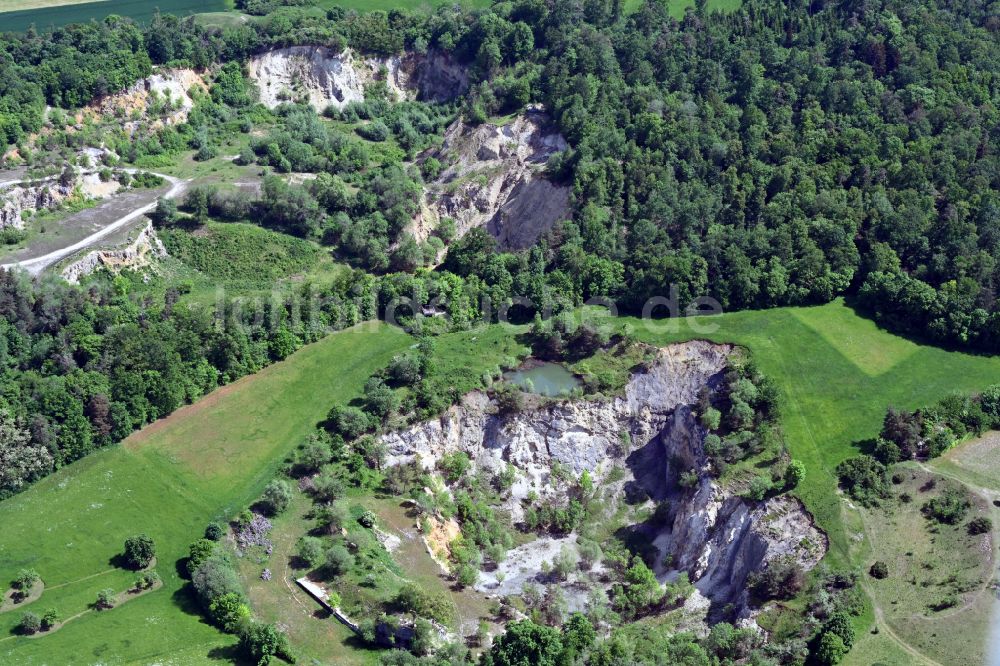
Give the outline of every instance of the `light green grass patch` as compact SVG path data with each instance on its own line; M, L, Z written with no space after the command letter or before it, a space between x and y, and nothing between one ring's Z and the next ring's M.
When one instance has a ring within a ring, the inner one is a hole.
M979 438L969 440L956 446L931 463L934 468L942 472L951 474L974 486L978 486L1000 493L1000 432L993 431L985 434Z
M706 9L710 12L714 11L729 12L737 9L742 5L742 0L706 0ZM695 0L665 0L668 7L668 11L671 16L679 19L683 17L687 9L696 5ZM645 0L624 0L623 9L626 14L632 13L640 9Z
M892 487L894 498L875 508L858 508L865 523L864 539L856 542L858 562L868 590L881 608L892 631L916 649L941 663L983 664L985 636L994 598L988 589L993 561L990 535L968 535L966 528L967 521L978 515L990 515L992 507L980 497L968 495L973 504L967 516L955 526L929 521L921 512L922 505L933 497L939 496L948 488L959 488L958 483L911 466L895 468L904 481ZM866 573L876 559L887 563L889 576L882 580L873 579ZM929 607L948 598L954 599L954 606L938 610ZM911 498L908 502L895 499L905 495Z
M394 9L402 9L410 11L422 11L429 12L441 5L448 4L456 4L475 9L487 8L492 4L491 0L459 0L455 3L451 0L318 0L317 5L322 8L341 7L359 12L378 11L390 11Z
M79 3L73 2L47 3L43 6L36 0L22 3L8 2L7 7L17 3L22 7L34 7L0 13L0 23L4 31L21 32L34 25L40 30L53 26L60 26L76 23L86 23L93 19L99 21L112 14L129 17L143 23L150 21L157 11L182 17L205 11L224 11L231 8L231 0L164 0L154 3L143 0L104 0Z
M252 224L238 223L208 223L194 233L178 229L165 230L161 235L169 254L211 279L230 285L235 283L262 288L270 287L279 279L307 271L320 262L326 253L317 245L307 240L272 231Z
M919 350L920 346L902 337L886 336L872 320L860 319L847 308L814 308L793 310L795 317L804 324L819 334L825 341L836 349L860 370L871 376L883 374Z

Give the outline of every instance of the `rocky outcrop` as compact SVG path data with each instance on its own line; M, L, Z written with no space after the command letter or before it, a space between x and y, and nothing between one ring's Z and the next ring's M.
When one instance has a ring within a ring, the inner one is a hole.
M720 487L706 471L707 463L702 447L704 434L690 408L684 406L675 411L660 435L664 455L668 456L666 471L668 493L674 505L674 517L668 529L657 532L653 542L670 565L659 564L657 573L668 578L673 570L686 570L701 594L713 600L719 599L745 609L748 601L746 582L751 573L765 569L776 557L793 557L806 571L815 566L826 552L827 540L798 500L784 495L770 498L762 502L750 502ZM673 483L685 470L699 470L699 480L692 490L679 491Z
M24 213L49 210L59 207L66 199L74 195L88 199L101 199L111 196L121 189L120 183L114 179L103 181L96 172L81 173L77 172L71 181L64 183L61 176L53 176L26 183L17 182L0 187L0 229L10 228L17 229L24 229Z
M0 229L12 228L17 229L24 229L24 223L23 214L27 211L37 211L55 208L73 192L75 184L67 185L62 185L55 180L33 184L14 185L0 190Z
M105 97L80 113L105 118L118 118L122 120L122 127L131 134L143 123L149 122L151 129L157 129L166 125L175 125L185 122L194 104L190 91L199 89L207 92L207 85L201 76L192 69L182 68L178 69L160 69L150 76L137 82L126 90ZM82 114L77 120L82 122Z
M413 98L432 101L444 101L464 93L469 84L466 70L453 62L449 56L433 51L426 54L409 53L401 56L380 57L359 55L350 49L339 52L320 46L295 46L268 51L253 57L249 64L249 76L257 85L262 103L271 109L287 101L302 101L321 111L328 106L342 108L350 102L363 100L366 86L379 81L384 82L392 95L398 100Z
M486 123L474 126L458 120L448 129L441 147L425 154L422 159L434 157L447 167L428 187L427 201L414 225L414 236L424 241L443 216L455 219L457 235L462 236L472 228L484 227L495 237L501 249L523 249L530 246L557 222L570 217L570 190L545 178L542 171L550 156L567 148L566 140L551 127L548 116L537 109L530 109L509 123L498 125Z
M167 256L166 250L162 242L157 236L151 222L147 224L132 241L121 247L107 250L98 250L90 252L81 259L67 266L62 272L62 277L72 283L79 283L81 278L91 274L99 268L104 267L116 274L125 269L133 270L150 266L157 259Z
M644 533L661 554L655 571L662 582L674 578L680 570L686 572L701 596L717 607L733 603L739 618L751 616L746 589L749 574L765 569L776 557L792 557L807 571L816 565L826 551L827 541L798 500L782 495L762 502L752 502L719 485L711 476L702 445L705 434L691 408L703 387L715 388L732 350L726 346L696 341L663 348L649 368L632 376L623 395L612 399L558 402L502 416L486 394L473 392L441 417L383 437L390 465L414 461L430 470L445 454L464 450L477 471L498 473L511 465L517 470L517 478L503 507L515 522L522 519L527 498L558 499L564 496L563 484L552 481L552 468L557 462L578 477L587 470L597 485L604 484L619 502L665 501L671 510L667 520L634 525L631 529ZM574 547L575 539L542 537L511 552L497 572L484 572L476 586L497 594L508 594L528 582L538 582L540 565L562 549ZM698 475L694 487L681 487L679 475L693 471ZM592 578L586 582L570 580L570 584L586 591L595 584ZM582 601L567 594L571 605Z
M383 435L390 465L414 460L431 469L445 454L460 451L467 452L479 468L499 473L511 463L519 473L506 508L519 521L523 511L520 504L532 491L542 497L559 494L562 490L549 483L553 463L560 463L578 476L586 470L598 481L604 478L612 463L622 461L622 433L627 432L633 441L649 441L662 429L673 411L682 405L694 402L701 387L711 383L725 365L730 348L698 341L663 348L649 370L635 375L627 385L623 396L607 400L581 400L554 403L542 408L504 416L498 414L488 395L474 391L439 418L402 431Z

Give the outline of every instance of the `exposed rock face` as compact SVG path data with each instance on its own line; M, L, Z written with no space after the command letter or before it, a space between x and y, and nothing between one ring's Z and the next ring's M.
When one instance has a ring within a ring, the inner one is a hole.
M53 180L34 184L16 185L0 190L0 229L12 228L17 229L24 229L24 223L22 215L25 211L33 211L44 210L58 206L65 199L72 194L75 184L67 185L60 185L57 180Z
M424 55L412 53L401 56L381 57L362 56L349 49L339 53L322 46L294 46L266 52L252 58L249 64L249 76L257 83L262 103L272 109L285 101L301 100L311 104L318 112L330 105L340 108L353 101L363 101L365 85L382 80L397 100L413 98L435 101L447 100L463 93L469 85L467 72L444 54L433 52Z
M647 441L662 429L671 413L681 405L694 402L701 387L712 382L725 366L729 348L699 341L664 348L648 372L638 374L627 384L625 396L603 401L569 401L507 416L498 416L489 396L474 391L439 418L402 431L383 435L390 465L416 460L431 469L444 454L460 451L467 452L480 468L500 472L510 463L521 473L512 490L508 508L516 521L524 514L519 503L533 491L543 497L560 494L561 490L549 483L553 461L566 466L577 476L586 470L598 481L604 477L613 462L622 462L621 432L628 432L634 441Z
M207 90L207 86L201 76L191 69L160 69L151 76L137 82L125 91L107 96L86 109L85 113L102 116L106 118L121 118L126 131L132 133L144 122L149 120L149 113L154 102L161 103L169 102L151 123L152 129L157 129L165 125L173 125L185 122L195 103L189 94L192 89Z
M124 269L136 269L150 266L155 259L167 256L166 250L162 242L157 236L151 222L148 222L135 239L122 247L110 250L96 250L89 253L81 259L71 264L62 271L63 278L72 283L78 283L81 278L91 274L100 267L105 267L116 273Z
M570 188L553 184L543 176L542 170L550 155L568 148L561 135L550 127L548 115L532 108L506 125L483 124L473 127L459 120L448 129L442 147L424 157L434 156L447 166L437 179L429 185L428 202L414 226L415 237L424 241L442 216L455 219L459 237L475 227L485 227L497 240L501 249L523 249L530 246L557 222L569 217Z
M623 396L614 399L569 401L500 416L488 396L474 392L439 418L383 437L392 465L414 460L430 469L447 453L462 451L468 453L476 469L500 472L510 463L519 474L503 507L516 522L523 518L522 502L533 492L541 498L560 498L565 491L550 479L553 464L559 462L578 476L586 469L597 484L610 483L608 473L614 466L626 469L625 478L611 484L620 500L638 487L655 501L667 501L673 510L667 524L650 523L632 527L645 533L664 556L671 554L674 562L667 568L660 556L656 571L662 581L673 577L679 571L686 571L700 594L718 606L734 603L739 617L751 616L745 589L748 576L779 556L790 555L807 570L816 565L826 551L826 539L797 500L783 495L760 503L748 501L720 487L709 474L702 444L705 434L690 407L703 386L716 387L732 348L699 341L665 347L648 370L633 375ZM503 595L537 579L537 569L563 547L573 547L574 540L544 537L512 551L500 568L504 578L485 572L477 585L484 590ZM693 470L699 475L696 485L688 490L678 485L679 474ZM631 451L623 450L621 433L628 433L633 443ZM582 601L567 595L572 605Z
M62 176L53 176L33 182L13 184L6 187L0 187L0 229L10 228L17 229L24 229L23 212L28 211L42 211L57 207L75 192L88 199L102 199L110 196L121 190L121 185L115 178L103 182L96 172L77 173L71 183L63 185L60 181Z

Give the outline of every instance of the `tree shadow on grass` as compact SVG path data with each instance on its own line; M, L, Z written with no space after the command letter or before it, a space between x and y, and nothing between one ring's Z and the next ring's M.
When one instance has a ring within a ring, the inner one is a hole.
M172 601L175 607L187 615L197 618L202 624L210 625L211 624L205 617L196 597L194 589L190 583L184 585L172 594Z
M136 570L122 553L118 553L111 557L108 561L109 566L125 570L134 571Z
M852 445L861 453L867 455L873 455L877 444L877 438L870 438L862 440L856 441Z
M206 655L210 661L214 661L223 662L231 664L248 665L254 663L244 656L236 642L229 645L212 648Z

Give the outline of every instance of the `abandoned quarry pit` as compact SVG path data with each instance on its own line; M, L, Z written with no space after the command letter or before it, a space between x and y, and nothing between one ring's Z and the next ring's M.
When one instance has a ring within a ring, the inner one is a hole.
M552 400L508 414L499 414L496 402L484 392L472 392L438 418L381 437L391 466L413 462L433 471L445 455L463 451L471 458L472 472L498 473L511 464L518 474L501 508L514 524L524 519L524 503L531 498L562 500L566 485L552 482L552 467L561 466L577 477L586 471L611 501L611 515L639 487L646 499L638 504L649 508L666 501L671 512L664 524L651 519L626 526L645 535L658 551L654 570L660 583L670 582L684 571L696 589L683 608L685 614L718 617L723 610L742 625L753 626L760 609L753 606L746 586L750 574L764 570L775 558L791 558L807 572L817 565L828 550L828 541L798 499L783 494L758 502L746 499L712 478L702 444L706 433L691 411L702 387L717 388L734 347L696 341L660 348L648 369L633 374L622 395L612 398ZM541 536L511 550L497 568L481 572L474 587L484 594L498 597L521 594L528 585L559 587L570 610L583 610L592 589L608 589L600 564L557 581L540 573L562 551L576 552L577 534ZM687 489L676 483L681 472L697 472L697 483ZM622 432L634 443L630 451L621 450Z

